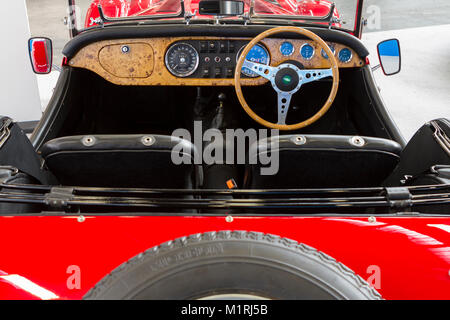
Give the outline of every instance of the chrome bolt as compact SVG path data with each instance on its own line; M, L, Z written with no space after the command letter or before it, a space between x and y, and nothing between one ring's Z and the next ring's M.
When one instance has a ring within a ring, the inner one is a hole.
M297 136L293 138L293 142L297 145L302 145L306 143L306 138L303 136Z
M365 140L361 137L357 136L355 136L351 138L350 141L351 144L358 147L362 147L366 144Z
M228 216L225 218L226 222L230 223L234 221L232 220L234 220L232 216L228 215L230 216Z
M376 223L377 222L376 217L372 216L371 215L368 219L368 222L371 223Z
M94 136L84 136L82 140L82 144L85 146L93 146L95 144L96 140Z
M126 45L122 46L121 49L122 53L123 53L125 54L130 52L130 47Z
M152 136L143 136L141 140L142 144L146 146L150 146L155 142L155 138Z
M85 221L85 217L81 215L77 217L77 221L81 223Z

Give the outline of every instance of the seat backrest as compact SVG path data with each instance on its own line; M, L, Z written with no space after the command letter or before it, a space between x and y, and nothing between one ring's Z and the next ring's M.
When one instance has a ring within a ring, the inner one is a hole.
M279 165L278 172L274 175L261 175L261 164L248 165L246 177L247 175L246 187L251 188L333 188L356 187L367 187L380 186L384 180L393 170L398 162L401 151L401 146L393 141L379 138L352 136L326 135L287 135L272 137L259 141L250 147L250 157L259 156L250 163L261 162L256 160L270 152L272 160L278 152Z
M159 135L93 135L91 136L70 136L58 138L47 142L40 151L47 167L57 178L60 184L75 186L113 187L170 188L194 188L201 182L198 168L194 164L195 146L188 141L175 137ZM176 145L182 145L183 156L190 159L190 164L184 164L176 165L172 160L172 154Z

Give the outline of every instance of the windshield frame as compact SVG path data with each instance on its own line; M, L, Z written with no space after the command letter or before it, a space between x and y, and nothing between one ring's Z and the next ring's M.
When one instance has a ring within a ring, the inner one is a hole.
M195 15L195 13L186 12L184 0L180 0L180 10L176 13L156 15L140 16L133 15L128 17L114 18L106 17L100 8L100 23L91 27L78 29L77 25L84 21L83 17L77 18L76 0L68 0L68 24L70 36L72 38L85 31L112 25L122 25L131 23L140 24L165 24L169 21L175 24L188 24L195 21L207 23L213 22L223 24L231 23L233 24L240 23L244 25L265 23L278 25L294 24L294 25L311 27L311 26L338 30L349 33L361 39L362 29L362 12L364 0L356 0L356 10L355 21L353 29L349 29L341 27L337 27L335 23L340 21L333 16L335 2L326 16L317 17L311 16L277 15L255 13L254 8L254 4L255 0L251 0L250 10L243 15L237 17L241 20L236 20L236 16L232 19L225 17L216 17L208 19L202 18L191 20ZM81 18L81 21L76 20Z

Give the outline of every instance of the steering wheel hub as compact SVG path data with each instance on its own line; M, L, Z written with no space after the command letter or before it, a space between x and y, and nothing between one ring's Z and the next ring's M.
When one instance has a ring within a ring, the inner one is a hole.
M300 78L297 72L294 68L286 67L284 67L278 71L275 75L275 86L280 90L285 92L289 92L295 89L299 84Z

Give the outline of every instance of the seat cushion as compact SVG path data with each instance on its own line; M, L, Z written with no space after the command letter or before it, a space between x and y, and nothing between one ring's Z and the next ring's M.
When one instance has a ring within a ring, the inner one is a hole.
M40 151L47 167L57 178L62 185L82 186L111 187L175 188L192 188L201 183L200 175L194 163L195 146L188 141L175 137L159 135L97 135L93 136L70 136L58 138L47 142ZM187 164L176 165L172 160L172 156L176 154L190 160Z
M338 188L345 187L366 187L379 186L382 182L393 170L398 162L402 147L394 141L379 138L329 135L286 135L284 136L277 136L261 140L251 146L250 151L250 163L257 163L248 166L246 186L250 188ZM262 175L259 157L269 155L274 162L278 153L279 168L275 175Z

